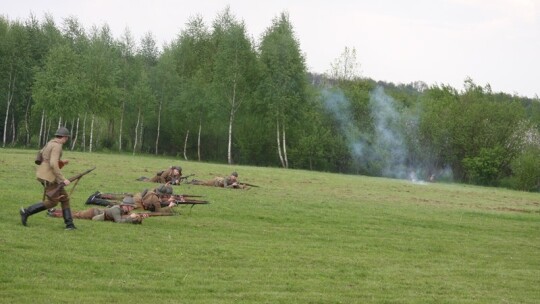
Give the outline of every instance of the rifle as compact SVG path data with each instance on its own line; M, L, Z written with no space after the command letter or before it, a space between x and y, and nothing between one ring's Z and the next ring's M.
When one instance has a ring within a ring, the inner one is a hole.
M209 201L199 200L187 200L183 199L181 200L175 200L175 202L174 202L177 206L180 205L191 205L190 209L190 213L191 213L191 209L196 205L205 204L209 204ZM161 206L164 207L166 207L170 204L166 202L161 202Z
M183 181L181 180L186 180L186 183L189 177L195 176L195 174L191 174L186 176L180 176L182 177L172 179L171 184L174 185L181 185L179 184Z
M176 215L175 213L161 212L138 212L134 214L150 217L157 216L172 216Z
M185 197L205 197L201 195L200 195L180 194L176 194L171 196L177 200L181 200Z
M194 205L201 204L209 204L209 201L203 200L187 199L189 200L182 199L184 200L176 200L175 199L174 204L179 205L192 205L192 208ZM161 207L165 207L169 206L170 202L164 201L166 202L160 202L161 206Z
M177 205L187 205L191 204L192 206L192 207L197 204L209 204L209 201L203 200L176 200L174 203Z
M60 191L65 187L65 185L62 181L56 188L46 192L46 196L50 199L53 199L58 193ZM87 174L96 169L96 167L95 167L81 173L74 176L68 179L70 182L77 181L74 186L75 187L79 179L83 176Z
M259 187L259 186L252 184L241 182L243 183L237 183L240 185L252 187Z
M182 176L178 179L181 180L186 179L190 177L195 176L195 174L191 174L186 176Z

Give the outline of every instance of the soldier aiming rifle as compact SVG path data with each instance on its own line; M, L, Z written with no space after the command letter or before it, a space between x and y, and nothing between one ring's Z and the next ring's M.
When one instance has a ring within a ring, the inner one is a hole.
M249 187L259 187L251 184L243 183L238 182L238 172L232 172L229 176L225 177L215 177L214 179L205 181L196 180L192 180L189 184L195 185L199 185L219 187L225 188L244 189L249 189Z
M142 181L158 183L176 185L181 184L182 180L194 175L194 174L186 177L182 177L182 168L179 166L171 166L170 168L157 172L156 175L151 178L148 178L143 176L137 179L138 181Z

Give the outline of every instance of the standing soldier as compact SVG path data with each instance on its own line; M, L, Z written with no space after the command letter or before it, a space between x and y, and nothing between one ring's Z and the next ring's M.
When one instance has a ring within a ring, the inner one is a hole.
M36 176L39 182L43 185L45 193L55 189L62 183L66 186L70 184L70 181L64 177L61 171L61 167L68 163L68 160L61 160L62 154L62 145L67 142L70 136L70 131L64 127L60 127L55 134L55 138L49 141L41 151L43 159L36 172ZM73 230L77 228L74 225L70 208L70 200L68 195L63 186L54 197L48 197L44 195L44 201L37 203L26 208L20 208L21 223L26 227L28 217L37 213L56 206L60 201L62 209L62 213L67 230Z

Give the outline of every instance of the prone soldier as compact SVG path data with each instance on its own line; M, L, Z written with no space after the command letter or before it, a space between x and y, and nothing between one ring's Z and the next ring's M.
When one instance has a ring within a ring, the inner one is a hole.
M92 208L82 211L74 212L72 217L79 219L85 219L97 221L111 221L117 223L123 223L142 224L142 220L148 216L147 214L143 214L131 213L136 206L132 197L126 196L123 200L120 205L115 205L109 208L104 209ZM48 215L52 217L61 217L60 212L54 209L49 209Z
M182 179L182 168L179 166L172 166L166 170L161 171L156 173L156 175L151 178L148 178L143 176L137 179L139 181L144 181L149 182L166 184L167 183L174 185L178 185L181 183Z
M135 208L157 213L166 214L172 214L174 213L172 208L176 206L174 197L173 196L173 191L172 186L165 184L167 185L162 185L152 190L145 190L142 192L134 194L133 196L125 194L102 194L97 192L90 196L86 202L86 204L90 204L104 206L111 206L116 205L118 201L129 197L134 200Z
M205 181L193 180L189 184L196 185L201 185L218 187L229 188L241 188L241 189L245 188L245 186L239 183L238 180L238 173L236 172L232 172L229 176L225 177L215 177L214 179Z

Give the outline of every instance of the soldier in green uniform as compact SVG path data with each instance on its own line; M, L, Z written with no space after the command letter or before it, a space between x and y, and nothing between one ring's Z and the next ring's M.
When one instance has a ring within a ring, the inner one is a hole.
M61 167L69 162L66 160L61 160L62 154L62 147L68 140L70 136L70 131L64 127L60 127L55 134L55 138L51 140L45 145L41 151L43 159L36 172L36 176L38 180L43 186L45 192L55 189L62 183L66 186L70 184L70 181L64 177L61 171ZM68 194L63 187L54 197L48 197L44 195L44 200L28 207L20 209L21 222L25 227L29 216L53 207L60 203L62 208L62 213L67 230L71 230L76 229L72 217L70 207L70 200Z
M179 185L181 182L182 172L182 168L179 166L172 166L166 170L161 171L156 173L156 175L151 178L144 177L144 176L137 179L139 181L144 181L158 183L166 184L167 183L173 185Z
M74 212L72 217L79 219L85 219L97 221L111 221L117 223L124 223L141 224L143 219L147 217L147 214L143 214L131 213L135 206L134 201L132 197L126 196L120 205L115 205L109 208L104 209L92 208L82 211ZM50 209L47 214L52 217L60 217L62 216L60 212L54 209Z

